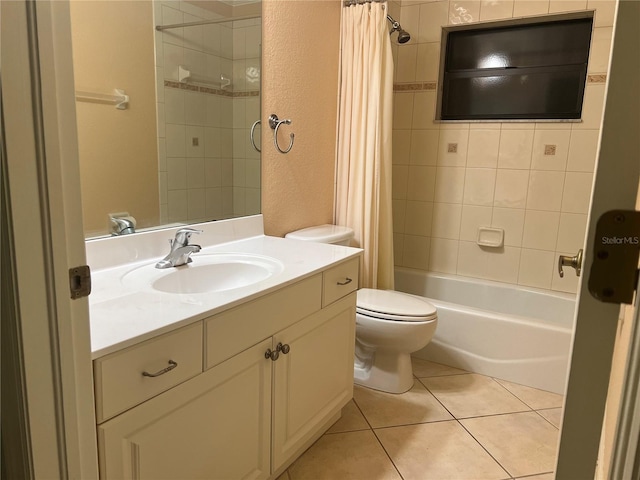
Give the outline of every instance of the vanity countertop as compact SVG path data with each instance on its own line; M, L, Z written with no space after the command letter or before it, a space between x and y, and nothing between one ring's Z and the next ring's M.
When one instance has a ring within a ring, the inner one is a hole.
M360 255L361 249L333 245L312 243L262 235L251 237L203 247L201 252L193 255L193 265L197 265L199 255L216 254L250 254L270 257L282 263L282 271L252 285L223 291L189 294L162 293L147 289L135 290L123 285L122 276L143 265L153 264L163 257L149 258L112 267L92 271L92 292L89 298L90 304L92 358L95 359L156 336L200 320L279 289L294 282L313 275L329 267ZM193 237L193 243L199 243L200 238Z

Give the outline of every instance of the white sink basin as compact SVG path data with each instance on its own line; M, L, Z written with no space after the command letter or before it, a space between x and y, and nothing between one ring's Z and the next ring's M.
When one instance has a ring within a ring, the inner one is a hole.
M155 268L155 262L137 268L125 274L122 278L122 282L126 287L139 290L161 292L173 294L200 294L225 291L245 287L266 279L275 274L282 272L284 267L280 261L273 258L259 255L234 253L235 254L196 254L192 256L193 261L186 265L164 269Z

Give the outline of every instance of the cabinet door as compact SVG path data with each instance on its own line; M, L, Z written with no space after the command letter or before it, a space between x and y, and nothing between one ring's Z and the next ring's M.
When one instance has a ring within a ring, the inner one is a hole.
M101 478L152 479L267 479L269 472L272 361L265 359L264 353L271 345L270 338L194 378L118 416L99 426L99 445Z
M274 336L274 346L279 342L290 346L289 354L281 354L274 364L274 401L272 470L276 470L295 455L319 434L318 429L327 422L353 397L353 386L355 316L355 292L279 333Z

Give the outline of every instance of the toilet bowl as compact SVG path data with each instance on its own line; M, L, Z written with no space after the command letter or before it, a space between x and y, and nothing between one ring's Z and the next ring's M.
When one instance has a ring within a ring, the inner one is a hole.
M421 297L388 290L380 290L364 288L357 291L356 314L356 337L354 367L354 383L390 393L403 393L413 387L413 375L410 354L426 346L433 336L437 325L437 312L434 306ZM332 225L322 225L289 233L285 237L298 240L347 245L353 236L351 228Z

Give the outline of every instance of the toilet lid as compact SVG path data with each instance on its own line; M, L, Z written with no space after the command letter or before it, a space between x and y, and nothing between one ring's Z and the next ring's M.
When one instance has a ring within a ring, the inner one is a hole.
M365 289L358 290L357 295L357 312L366 315L378 318L400 321L424 321L436 318L437 314L436 308L424 298L390 290Z

